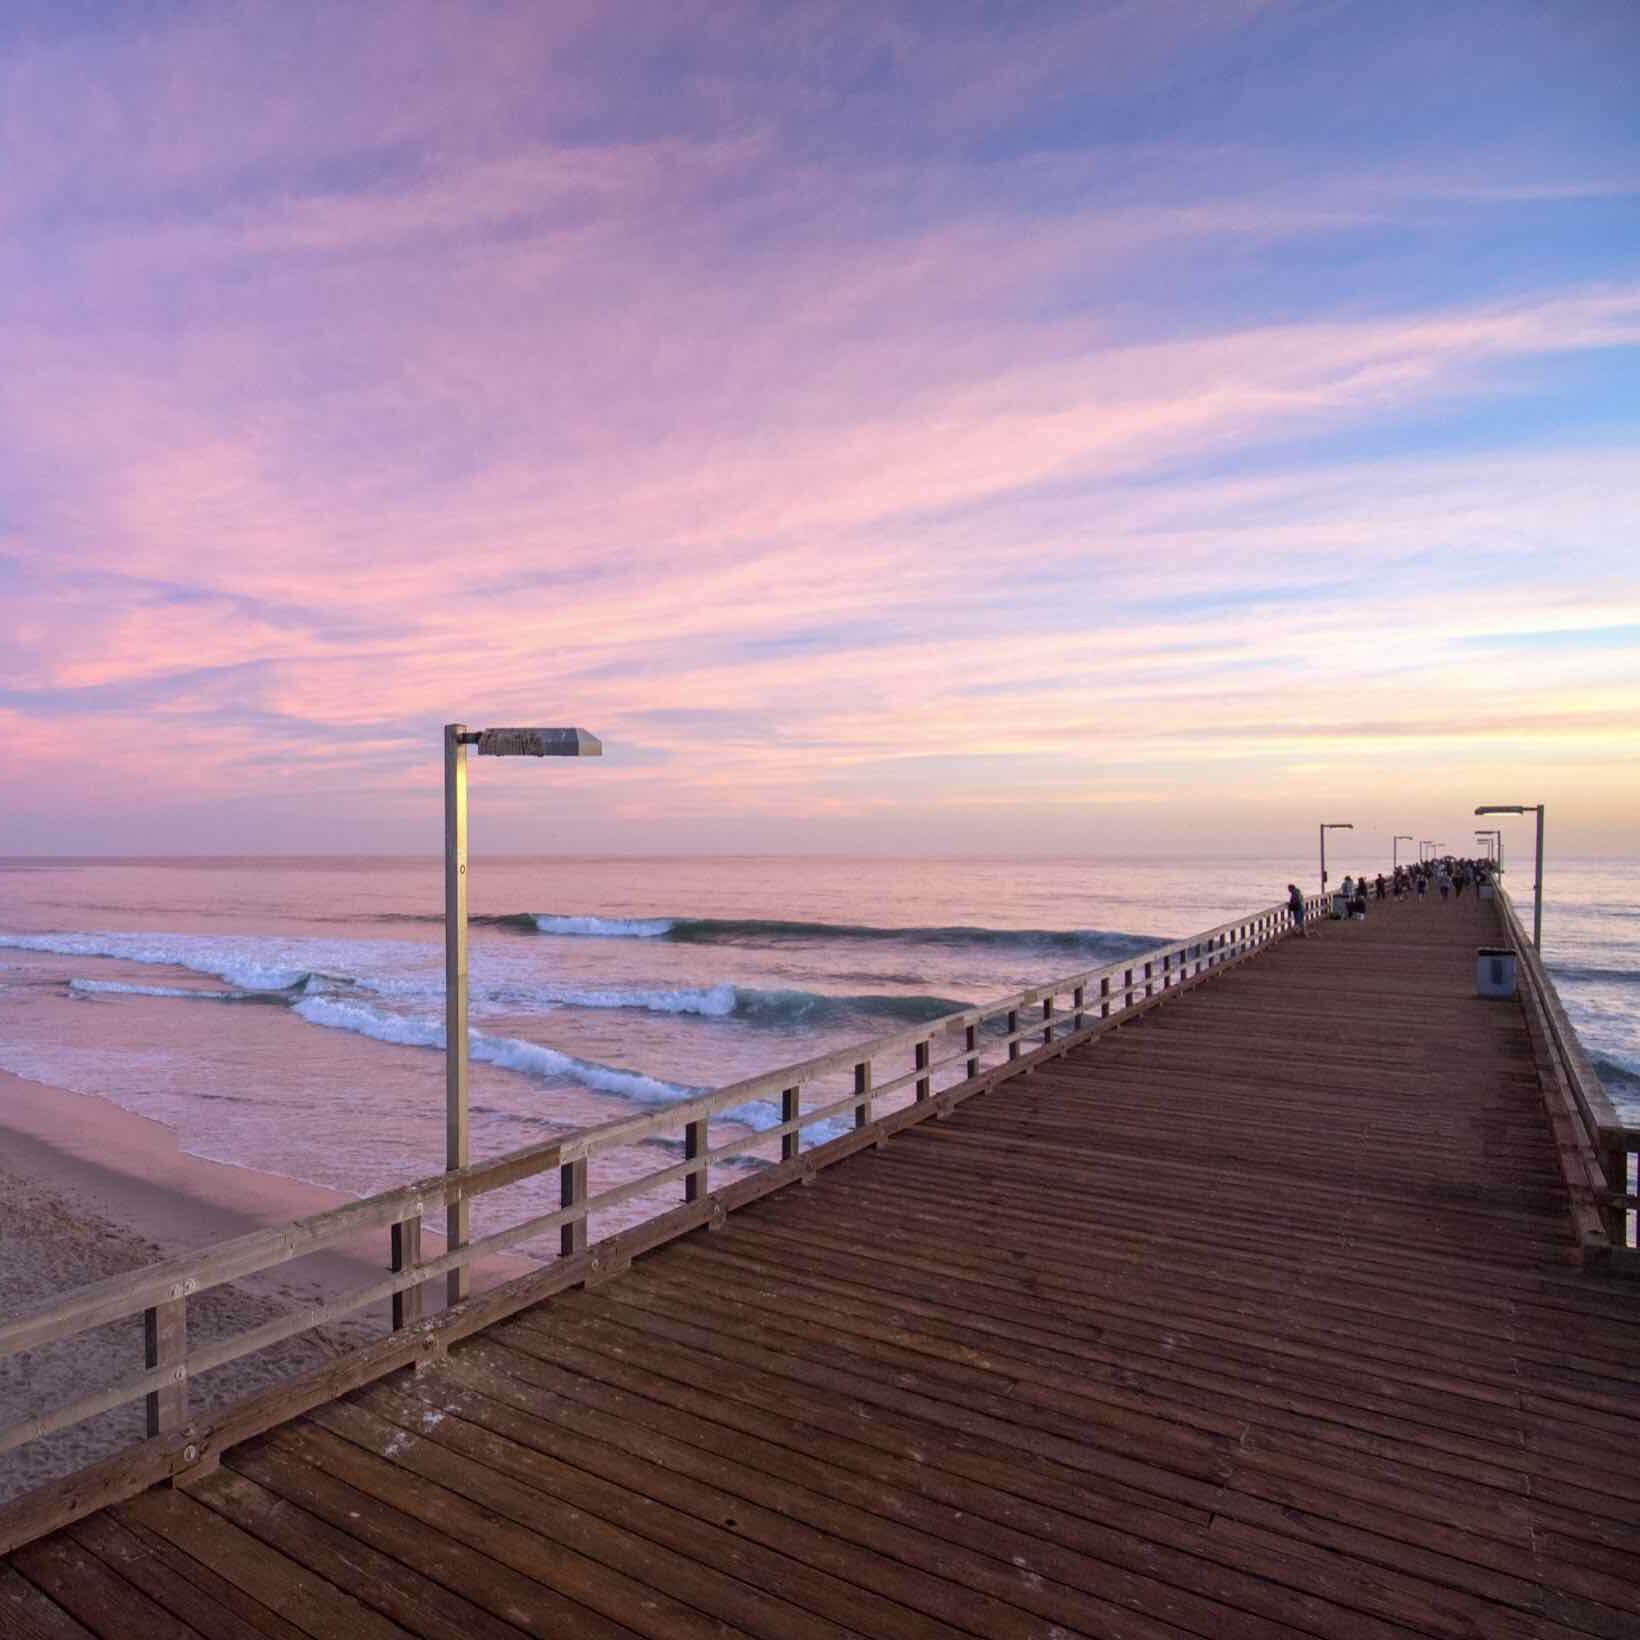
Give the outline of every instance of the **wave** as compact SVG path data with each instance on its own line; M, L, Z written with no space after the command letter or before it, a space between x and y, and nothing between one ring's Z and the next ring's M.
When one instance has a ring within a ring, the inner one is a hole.
M882 994L835 995L797 990L763 990L722 984L710 987L661 990L596 989L547 986L501 986L475 990L476 999L502 1009L527 1010L562 1006L595 1009L633 1009L679 1015L737 1019L754 1025L777 1027L864 1018L881 1018L911 1023L933 1020L969 1007L967 1002L934 996ZM433 1002L441 999L443 990L384 982L378 985L339 976L310 974L289 988L220 990L72 977L68 989L78 995L130 996L179 1000L265 1004L292 1007L301 1014L303 1001L335 995L338 989Z
M1071 950L1123 956L1166 943L1165 938L1104 930L1015 930L963 925L893 927L791 920L684 918L610 918L541 914L525 917L514 915L485 919L493 926L522 928L531 923L539 933L560 937L659 938L680 943L713 944L773 944L819 940Z
M1599 983L1640 984L1640 969L1622 969L1598 966L1549 964L1549 971L1556 981Z
M706 1090L696 1086L674 1083L579 1058L545 1046L513 1038L496 1037L476 1030L469 1032L469 1054L475 1060L536 1077L570 1079L597 1090L613 1093L646 1104L667 1104L693 1097ZM444 1026L436 1019L390 1014L353 1001L323 997L306 997L294 1003L294 1012L311 1024L348 1031L390 1044L443 1050L445 1043Z
M223 980L243 991L268 993L295 992L304 988L347 987L357 983L351 975L269 962L245 949L258 943L251 938L230 942L182 936L126 934L28 934L0 933L0 948L28 950L60 955L120 959L146 965L179 967Z
M107 981L75 977L68 981L70 991L77 994L106 995L122 995L222 1002L240 1002L289 1006L304 992L305 984L288 989L219 991L194 988Z
M1603 1083L1622 1092L1629 1099L1640 1098L1640 1060L1625 1059L1609 1053L1595 1052L1589 1055L1590 1062Z

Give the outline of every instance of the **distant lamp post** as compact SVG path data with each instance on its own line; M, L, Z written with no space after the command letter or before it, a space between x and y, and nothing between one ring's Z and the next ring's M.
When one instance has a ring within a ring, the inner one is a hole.
M471 731L463 724L447 724L444 729L446 1037L447 1145L446 1168L452 1171L470 1162L469 1069L467 748L475 745L480 756L586 757L603 755L600 740L578 728L499 728ZM447 1250L452 1251L469 1240L469 1202L464 1198L447 1206ZM447 1301L453 1305L468 1296L471 1268L465 1266L447 1271Z
M1477 839L1482 841L1488 851L1488 856L1501 871L1503 862L1502 847L1502 832L1497 829L1483 830L1477 829L1474 834Z
M1420 864L1425 863L1427 859L1433 858L1433 852L1436 845L1432 840L1420 840L1419 847L1419 856ZM1431 852L1430 856L1425 857L1424 850L1428 848Z
M1326 865L1325 841L1327 831L1335 829L1353 829L1353 823L1322 823L1319 827L1321 888L1324 896L1327 890L1328 875Z
M1483 805L1475 809L1475 815L1535 813L1537 817L1533 939L1534 947L1541 951L1541 939L1545 805Z
M1415 840L1411 834L1397 834L1392 841L1392 869L1398 869L1398 845L1401 840L1411 841Z

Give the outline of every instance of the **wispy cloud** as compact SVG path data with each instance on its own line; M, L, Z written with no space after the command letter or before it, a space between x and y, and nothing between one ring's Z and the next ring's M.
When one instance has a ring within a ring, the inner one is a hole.
M1640 514L1629 440L1640 287L1622 274L1631 144L1545 105L1529 166L1515 134L1532 84L1503 63L1475 78L1463 161L1420 99L1444 74L1449 44L1433 26L1383 38L1355 7L1335 41L1307 9L1232 0L1209 7L841 8L409 4L391 10L252 5L106 29L26 28L0 68L0 590L0 708L33 847L118 809L127 839L207 845L212 808L265 794L288 841L296 770L313 811L356 820L359 846L412 846L431 809L433 729L447 716L579 718L626 752L575 788L573 843L651 846L658 816L732 828L734 847L790 844L792 817L824 811L827 842L870 847L886 814L917 814L946 847L1080 799L1134 809L1194 800L1194 775L1295 801L1375 751L1442 790L1475 769L1626 756L1640 602L1628 556ZM147 738L158 721L194 804L183 832L151 795ZM1594 86L1607 65L1506 4L1503 22ZM1351 134L1392 92L1405 112L1388 155ZM1572 399L1606 407L1598 438L1562 430ZM1504 404L1541 426L1489 443L1486 417ZM534 837L503 781L494 812L516 846ZM1594 826L1634 783L1587 781ZM1385 433L1413 424L1428 443L1385 454Z

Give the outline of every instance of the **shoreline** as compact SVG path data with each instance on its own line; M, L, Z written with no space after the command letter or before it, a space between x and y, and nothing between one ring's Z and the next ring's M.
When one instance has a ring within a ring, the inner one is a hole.
M344 1193L250 1168L205 1160L182 1150L172 1129L98 1098L0 1072L0 1319L68 1294L81 1286L355 1200ZM388 1233L364 1230L328 1248L201 1292L188 1303L188 1335L199 1340L231 1337L301 1305L355 1290L386 1272ZM142 1366L143 1319L140 1314L0 1361L0 1425L60 1407L130 1376ZM385 1303L226 1365L194 1380L193 1405L199 1410L225 1406L278 1381L311 1369L386 1329ZM0 1455L0 1502L143 1438L139 1401ZM539 1268L533 1261L504 1254L481 1259L474 1267L475 1292ZM424 1257L443 1252L443 1236L424 1231Z
M165 1255L208 1247L248 1232L343 1206L358 1198L333 1189L241 1165L210 1160L183 1151L172 1129L97 1096L77 1093L0 1071L0 1168L40 1183L84 1210L160 1247ZM281 1284L287 1295L311 1299L342 1293L386 1271L388 1261L385 1231L362 1231L328 1248L241 1281L242 1286L289 1271ZM474 1271L474 1287L488 1287L537 1268L533 1261L502 1254L480 1260ZM437 1243L427 1256L443 1252L443 1235L429 1226L423 1232L424 1243Z

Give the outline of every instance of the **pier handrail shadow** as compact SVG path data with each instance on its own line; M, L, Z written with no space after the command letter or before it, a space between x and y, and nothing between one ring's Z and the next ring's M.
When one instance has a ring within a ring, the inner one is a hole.
M443 1172L280 1226L269 1227L41 1300L0 1323L0 1360L141 1314L144 1318L145 1369L66 1405L0 1427L0 1455L135 1401L145 1400L148 1439L0 1508L0 1553L162 1479L211 1467L222 1450L335 1396L424 1358L566 1287L606 1279L646 1252L931 1117L1147 1012L1292 933L1293 917L1284 902L1177 941L736 1082L663 1107L582 1129L457 1170ZM390 1237L389 1273L366 1286L294 1309L231 1337L189 1345L188 1301L211 1288L314 1254L365 1231L383 1229ZM189 1419L189 1383L205 1372L389 1301L392 1330L318 1369L201 1418ZM560 1206L431 1257L421 1257L421 1221L440 1209L553 1171L560 1173ZM422 1303L446 1272L537 1240L558 1231L560 1255L540 1268L433 1314ZM592 1193L587 1163L599 1153L681 1132L684 1159ZM589 1245L589 1216L675 1183L684 1203ZM713 1147L709 1123L753 1102L778 1102L779 1122ZM713 1191L712 1166L762 1160L748 1153L777 1139L781 1156ZM805 1129L849 1123L844 1133L804 1148ZM1325 917L1327 897L1306 898L1307 918ZM838 1097L823 1084L840 1074L851 1085ZM904 1069L883 1062L910 1055Z

